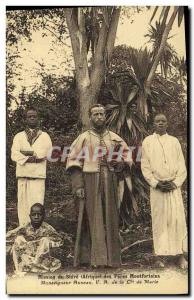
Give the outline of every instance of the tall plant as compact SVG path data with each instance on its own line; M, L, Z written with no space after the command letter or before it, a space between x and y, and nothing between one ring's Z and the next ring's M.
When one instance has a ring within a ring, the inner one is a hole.
M131 47L119 46L114 50L112 63L115 67L116 60L118 65L118 70L108 75L106 85L109 92L105 94L109 99L106 106L107 112L107 124L112 130L116 132L124 138L130 146L133 146L133 156L135 161L136 156L140 157L139 147L144 137L150 133L150 126L152 119L152 112L161 110L166 105L179 100L179 90L177 83L166 79L157 73L153 81L150 91L145 104L142 100L146 93L145 84L147 77L152 66L152 54L146 49L141 49L137 50ZM119 184L120 193L120 197L123 201L121 207L121 215L125 222L130 222L131 218L131 211L135 212L136 216L140 213L141 217L145 217L144 210L147 197L148 188L141 174L139 162L135 162L129 175L127 173L127 179L124 178ZM147 107L147 123L144 117L145 111ZM120 69L120 60L124 67L122 72ZM142 208L140 212L138 206Z

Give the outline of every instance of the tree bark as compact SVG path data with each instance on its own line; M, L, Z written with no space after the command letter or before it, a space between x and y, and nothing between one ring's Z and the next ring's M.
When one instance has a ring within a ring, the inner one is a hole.
M87 129L89 126L89 118L88 113L89 107L97 102L101 86L104 79L106 69L111 57L114 45L119 18L121 8L115 6L112 10L111 16L108 24L105 20L102 23L99 34L98 40L94 57L91 68L91 73L89 73L88 63L87 58L87 42L85 28L85 17L83 12L81 8L77 8L77 12L74 8L66 8L66 20L70 35L72 47L75 66L76 72L76 81L78 93L80 108L80 115L82 123L83 129Z
M119 20L121 9L119 6L118 8L114 8L113 15L112 13L111 23L109 29L108 37L107 46L108 62L111 62L110 61L112 54L116 37L116 34Z
M91 92L91 86L90 88L82 89L79 94L80 113L80 117L82 125L82 129L83 131L89 129L90 125L89 114L88 115L89 109L93 104L97 103L97 96Z

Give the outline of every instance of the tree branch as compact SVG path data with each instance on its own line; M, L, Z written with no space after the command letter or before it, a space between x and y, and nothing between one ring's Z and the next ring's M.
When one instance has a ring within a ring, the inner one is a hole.
M59 40L62 44L66 45L60 38L60 37L55 34L51 29L46 26L48 25L44 25L44 29L46 29L48 31Z
M100 88L104 77L106 60L108 57L108 63L113 51L113 50L116 34L121 8L112 8L111 18L110 18L108 26L107 27L107 22L103 21L100 31L97 45L95 55L94 61L91 74L91 78L92 90L97 94ZM111 8L109 8L110 12Z
M109 62L111 58L114 46L116 35L118 25L121 9L121 7L115 7L113 13L112 12L111 22L109 28L107 43L107 47L108 61Z
M145 88L148 93L149 93L150 88L153 78L154 78L157 67L158 64L165 46L168 36L168 35L170 31L177 14L179 7L175 7L171 17L169 21L164 30L162 38L158 52L155 58L152 66L147 79L145 83Z
M94 60L94 64L98 64L99 62L103 61L104 53L107 39L108 29L106 24L104 20L100 29L98 40L96 48Z
M51 23L55 25L56 26L58 26L58 24L48 18L44 15L42 13L42 18Z
M60 36L56 36L58 35L54 32L49 28L48 29L49 24L47 27L46 22L47 21L48 21L52 23L56 26L57 26L57 24L50 20L41 12L41 15L43 23L43 28L49 31L52 35L56 37L58 41L59 40L62 44L66 45L60 38Z
M76 72L76 77L77 81L78 89L87 88L90 84L89 69L88 71L87 53L86 39L85 30L85 19L84 15L82 11L78 11L79 17L79 21L76 17L74 12L73 9L67 8L66 7L65 12L67 24L69 30L71 41L72 46Z
M121 253L124 253L125 252L132 247L136 245L148 242L152 241L152 238L148 238L150 239L139 240L125 247L121 250Z

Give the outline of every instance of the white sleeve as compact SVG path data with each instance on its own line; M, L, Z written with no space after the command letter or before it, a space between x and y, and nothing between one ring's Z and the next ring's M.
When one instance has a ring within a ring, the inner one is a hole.
M181 186L185 180L186 178L187 173L186 169L185 162L183 154L181 147L181 146L178 140L177 141L176 147L177 149L177 160L178 170L176 174L176 176L173 182L175 183L177 187L181 187Z
M78 154L82 151L83 147L84 139L84 135L82 134L75 139L70 148L70 152L67 161L66 166L66 170L70 170L73 167L77 167L81 169L82 171L83 165L83 161L79 159L78 158Z
M46 145L47 151L46 149L47 153L47 155L49 151L52 151L52 142L50 137L47 133L46 135L47 139Z
M21 150L20 139L18 135L16 135L13 140L13 142L11 150L11 159L17 163L21 165L24 165L28 159L30 157L28 156L23 155L20 151Z
M152 172L152 170L150 164L150 160L146 141L144 140L142 144L142 150L141 165L141 169L144 177L148 183L151 187L156 188L157 185L159 181L156 179L155 178Z

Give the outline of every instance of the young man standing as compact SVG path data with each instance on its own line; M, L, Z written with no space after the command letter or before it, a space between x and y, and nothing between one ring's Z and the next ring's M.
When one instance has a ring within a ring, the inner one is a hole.
M51 139L47 133L40 130L39 125L38 113L35 108L31 108L26 111L26 129L23 131L15 135L11 151L11 156L12 160L16 162L16 176L18 180L18 213L19 225L22 226L29 222L29 215L31 206L36 202L43 204L44 202L45 188L46 168L47 152L51 149L52 145Z
M181 192L181 186L186 178L186 169L183 154L178 139L167 134L167 120L165 114L157 114L154 119L154 126L155 130L154 134L145 138L142 145L142 152L141 167L143 175L150 186L150 200L151 204L152 226L153 233L154 251L157 258L157 263L159 267L164 267L164 264L160 256L176 256L178 265L183 269L187 267L187 262L185 259L184 254L187 250L187 230L183 202Z

